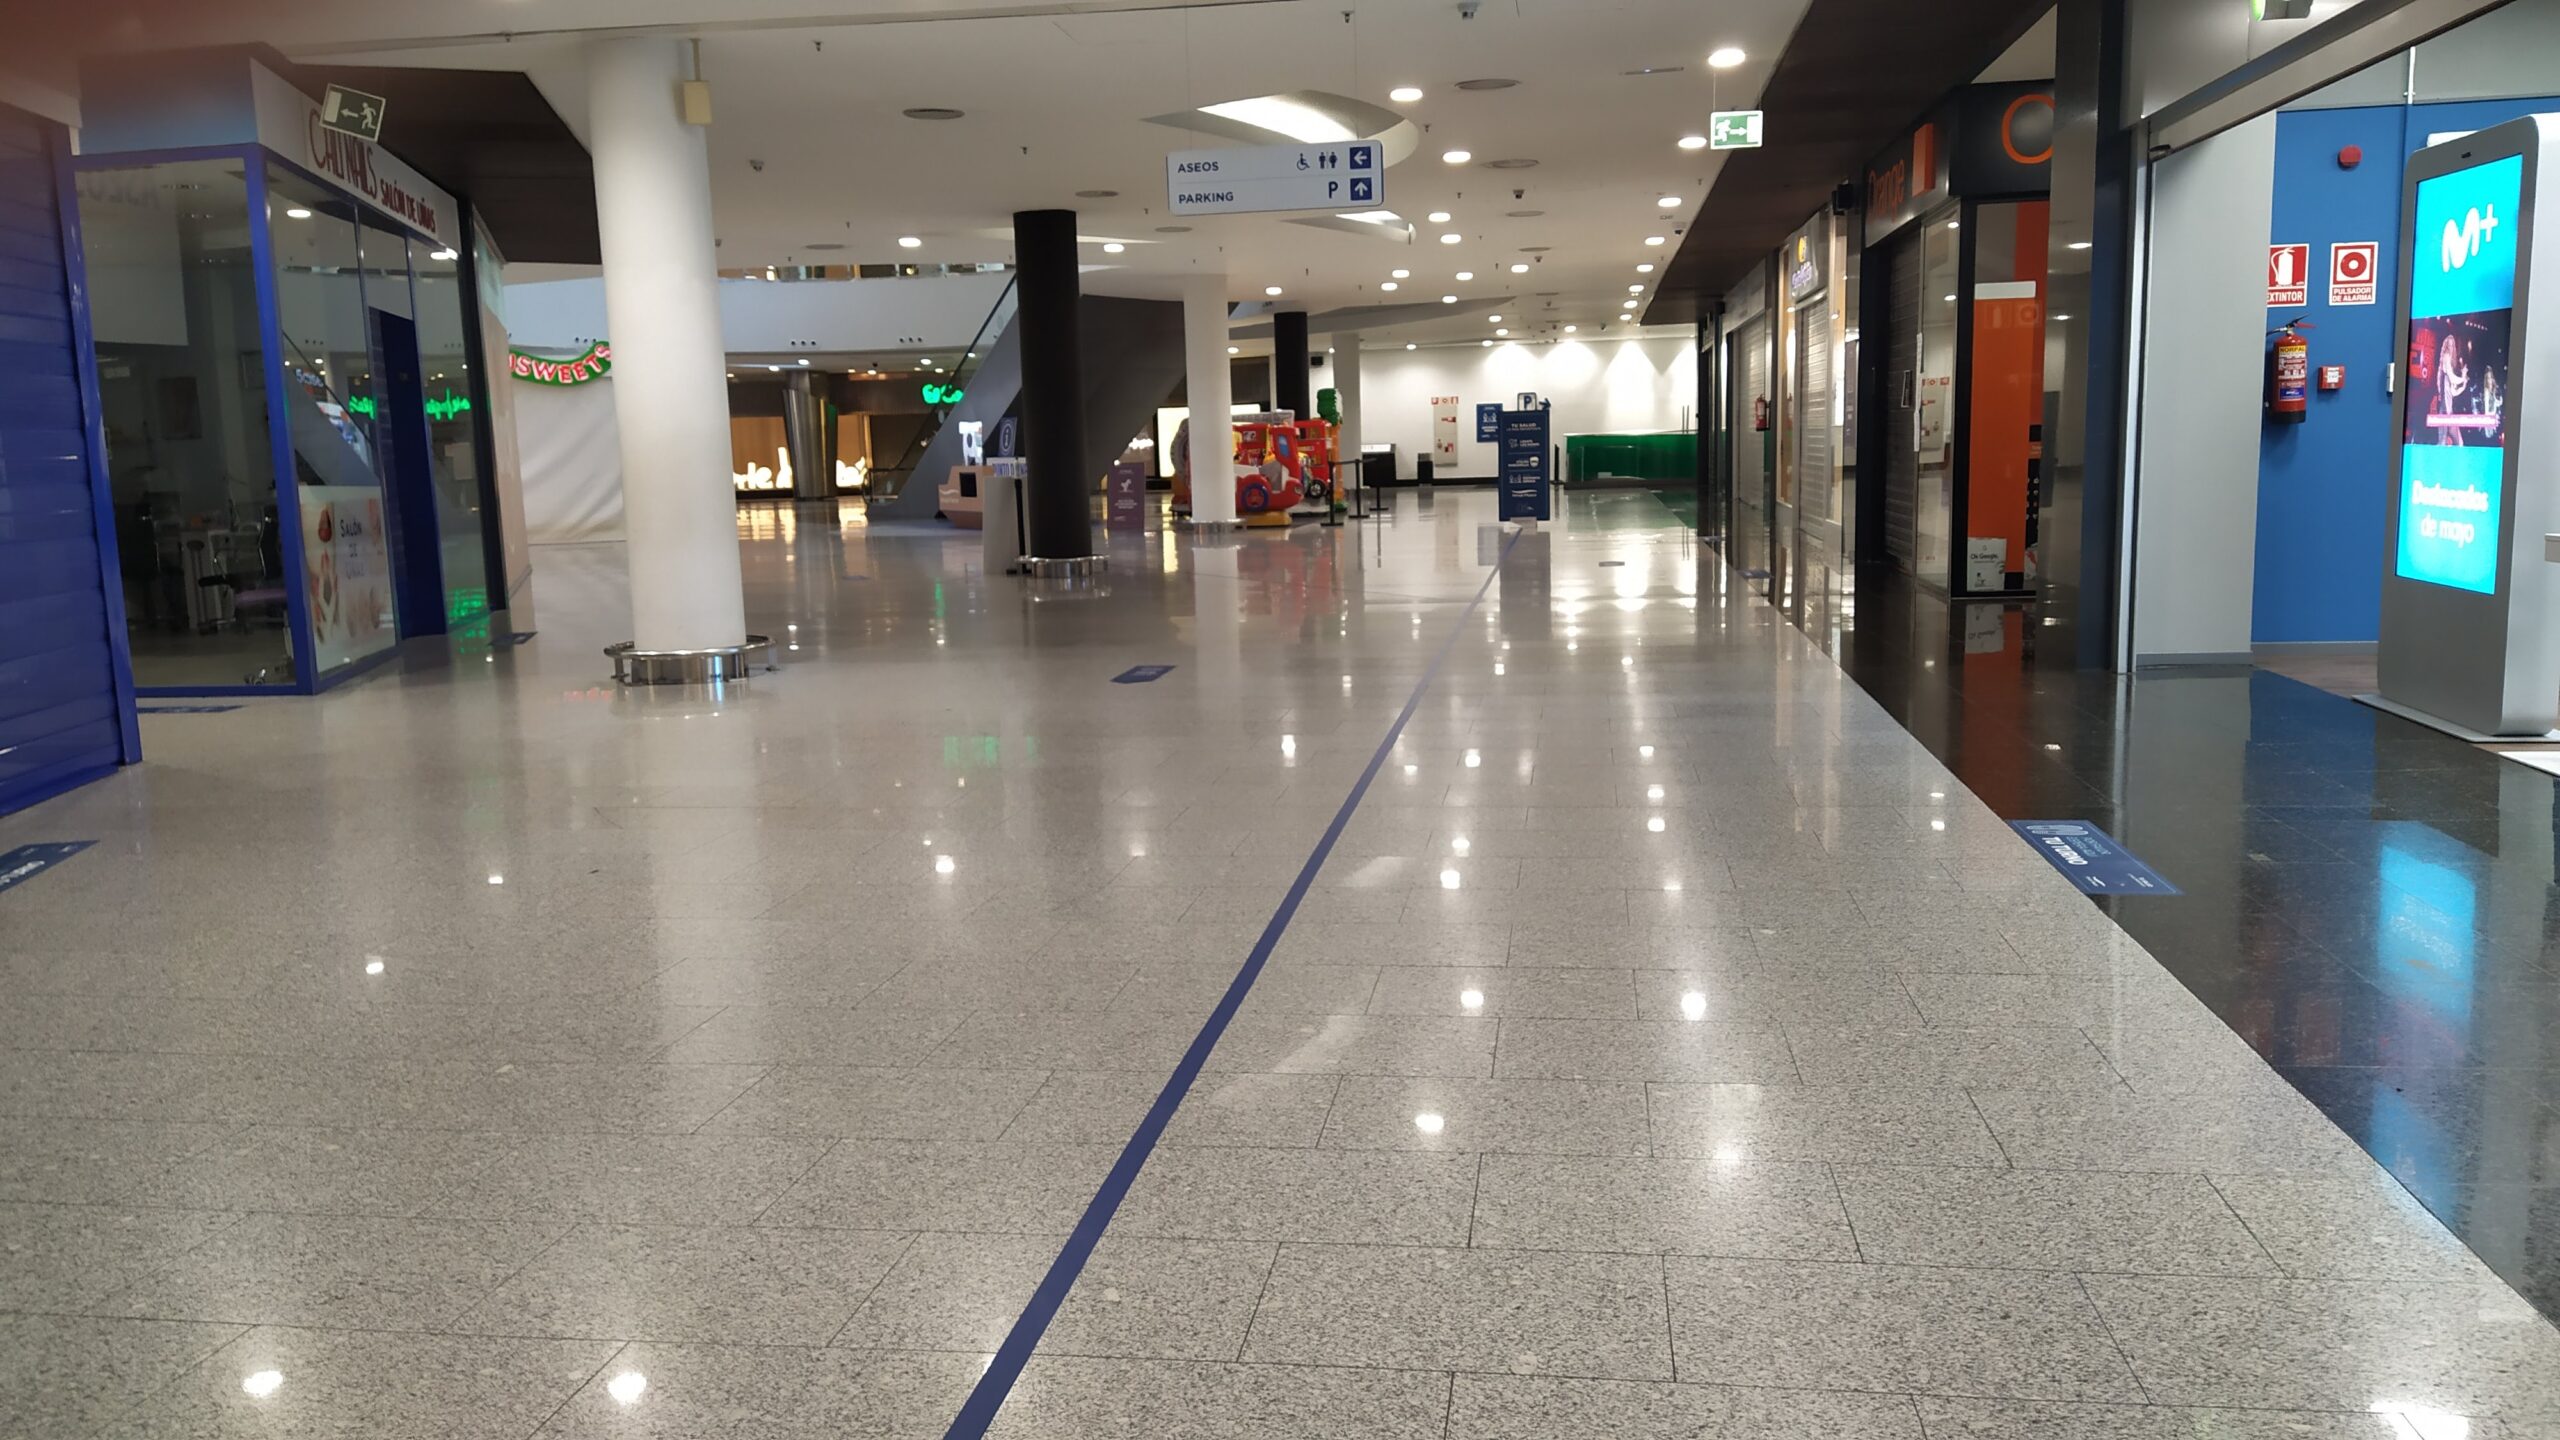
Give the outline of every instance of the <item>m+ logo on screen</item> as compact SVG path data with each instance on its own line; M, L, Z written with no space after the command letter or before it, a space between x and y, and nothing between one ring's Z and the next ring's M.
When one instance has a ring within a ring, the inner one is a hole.
M2492 202L2486 209L2470 208L2459 223L2448 219L2444 228L2442 244L2442 268L2448 272L2463 268L2470 259L2478 256L2483 247L2491 243L2500 224Z

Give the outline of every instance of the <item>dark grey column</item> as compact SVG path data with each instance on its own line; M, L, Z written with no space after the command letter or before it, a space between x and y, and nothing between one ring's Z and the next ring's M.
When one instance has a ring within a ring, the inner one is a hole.
M1309 326L1308 316L1305 312L1279 312L1274 315L1274 408L1291 412L1300 420L1312 418L1313 410L1310 382Z
M801 369L785 373L783 408L786 446L794 473L794 499L803 502L832 502L834 498L834 448L826 416L826 404L819 376L811 370Z
M1024 502L1025 533L1032 557L1055 560L1078 559L1098 554L1093 540L1092 501L1100 477L1083 473L1085 430L1080 352L1080 288L1075 211L1020 211L1014 216L1021 371L1022 454L1028 463Z

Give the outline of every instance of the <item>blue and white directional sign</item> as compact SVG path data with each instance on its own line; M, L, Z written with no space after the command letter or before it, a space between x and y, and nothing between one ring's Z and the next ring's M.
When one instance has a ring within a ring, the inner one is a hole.
M1385 160L1381 145L1373 140L1333 143L1172 152L1167 159L1169 206L1177 216L1304 210L1367 210L1383 205Z
M2009 822L2011 827L2056 869L2089 894L2133 894L2178 895L2184 893L2102 831L2082 820L2026 820Z

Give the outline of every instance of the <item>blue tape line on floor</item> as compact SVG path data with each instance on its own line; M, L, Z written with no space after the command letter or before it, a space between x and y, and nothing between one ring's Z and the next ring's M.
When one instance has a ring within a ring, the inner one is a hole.
M135 708L139 714L208 714L233 712L243 707L236 705L140 705Z
M41 843L24 845L0 854L0 892L4 892L36 877L52 867L90 847L97 842L85 840L74 842Z
M2073 880L2085 894L2097 895L2134 894L2182 895L2180 890L2104 832L2083 821L2057 820L2020 820L2008 824L2056 869Z
M1140 684L1155 681L1170 673L1176 667L1171 665L1145 665L1134 667L1112 678L1113 684Z
M944 1440L982 1440L1171 1118L1260 974L1335 845L1485 596L1518 537L1515 532L1417 684L1223 996L1130 1139L1035 1292L948 1429Z

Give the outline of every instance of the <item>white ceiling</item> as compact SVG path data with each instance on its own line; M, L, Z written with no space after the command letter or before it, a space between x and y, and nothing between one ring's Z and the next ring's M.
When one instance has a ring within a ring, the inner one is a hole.
M1007 7L1044 13L880 24L883 14L984 12L942 0L866 0L834 23L773 26L784 4L730 0L698 28L714 98L713 191L722 265L1008 259L1014 210L1074 207L1087 237L1085 286L1095 293L1170 299L1188 274L1224 273L1232 300L1264 302L1266 285L1283 286L1282 305L1321 312L1461 297L1446 315L1379 326L1378 340L1446 342L1489 336L1497 312L1516 338L1550 335L1565 322L1626 334L1638 263L1668 261L1721 160L1675 147L1716 109L1749 108L1803 11L1803 0L1488 0L1467 20L1455 0L1225 0L1177 8L1136 0ZM1267 93L1317 89L1385 105L1389 89L1410 83L1427 94L1399 110L1425 129L1417 154L1388 172L1386 205L1417 224L1414 245L1311 228L1274 215L1175 219L1164 213L1164 154L1173 149L1233 143L1147 122L1146 117ZM516 41L358 49L375 7L339 7L263 37L298 57L322 52L368 63L526 70L574 128L583 129L582 35L526 33L591 25L681 25L711 10L702 0L466 0L379 16L415 35L514 29ZM1727 73L1708 70L1704 57L1719 45L1741 46L1750 59ZM966 118L939 122L903 118L909 106L959 107ZM1480 76L1519 80L1511 90L1469 94L1453 85ZM1538 160L1536 169L1494 172L1482 162L1514 157ZM1451 167L1439 157L1454 146L1473 151L1475 163ZM1378 289L1395 267L1414 272L1392 295Z

